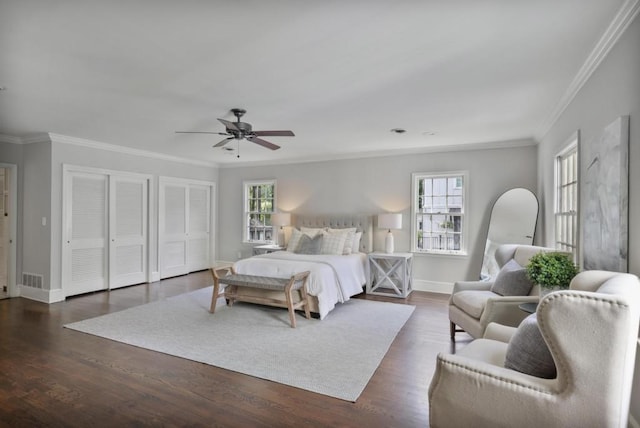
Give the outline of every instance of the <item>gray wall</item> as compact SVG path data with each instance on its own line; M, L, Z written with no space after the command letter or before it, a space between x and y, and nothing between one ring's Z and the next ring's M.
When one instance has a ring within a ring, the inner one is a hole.
M416 255L414 263L414 279L421 282L449 285L459 279L478 279L491 207L500 194L513 187L522 187L535 190L537 165L537 146L530 145L525 147L432 153L269 166L221 168L219 180L219 259L229 261L236 261L238 251L245 257L250 255L251 247L242 244L243 180L277 178L277 202L279 210L301 214L367 213L374 214L390 211L403 213L403 229L394 232L396 252L410 251L411 173L416 172L441 172L467 170L469 174L467 225L469 229L468 256ZM374 229L374 249L383 251L385 231Z
M611 51L541 142L539 150L539 194L544 196L544 243L553 244L553 187L554 183L553 168L554 156L574 131L579 130L581 142L589 142L597 138L605 127L620 116L630 115L630 145L629 160L630 164L629 193L629 272L640 276L640 19L636 17L634 21ZM636 422L640 422L640 349L636 361L636 372L634 378L634 393L632 399L632 415Z
M51 178L51 147L49 143L42 142L23 145L24 170L23 175L23 213L22 217L23 257L22 271L17 271L17 281L21 284L21 273L25 272L43 275L43 288L48 289L51 279L50 275L51 269L51 256L48 250L51 246L51 191L52 187ZM46 225L42 226L42 218L46 218Z

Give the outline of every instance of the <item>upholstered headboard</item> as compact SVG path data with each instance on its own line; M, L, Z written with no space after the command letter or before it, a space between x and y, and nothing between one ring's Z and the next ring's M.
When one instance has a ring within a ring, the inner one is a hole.
M294 223L296 227L309 227L311 228L326 227L337 229L356 227L358 231L363 233L360 245L360 252L368 253L373 251L373 218L371 215L351 214L345 215L294 215L295 220Z

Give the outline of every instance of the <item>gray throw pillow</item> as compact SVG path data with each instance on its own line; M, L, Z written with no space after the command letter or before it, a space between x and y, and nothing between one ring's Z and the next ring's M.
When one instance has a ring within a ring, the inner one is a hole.
M322 246L323 240L323 235L320 233L312 238L309 235L303 234L300 238L299 242L294 252L300 254L320 254Z
M556 377L556 368L551 354L546 343L543 338L538 326L536 314L534 313L523 320L511 339L508 345L505 360L505 367L523 373L542 378L552 379Z
M527 278L526 269L521 266L513 259L512 259L504 265L499 272L491 288L491 291L502 296L525 296L529 294L534 284Z

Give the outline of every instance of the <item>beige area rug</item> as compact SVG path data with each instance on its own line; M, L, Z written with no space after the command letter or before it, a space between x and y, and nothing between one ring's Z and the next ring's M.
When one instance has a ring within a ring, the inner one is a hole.
M323 321L296 316L297 328L290 328L287 310L241 303L228 307L219 301L215 315L208 312L212 286L164 300L86 320L65 325L65 327L120 342L192 360L349 401L355 402L366 386L397 334L416 308L409 305L353 299L337 306Z

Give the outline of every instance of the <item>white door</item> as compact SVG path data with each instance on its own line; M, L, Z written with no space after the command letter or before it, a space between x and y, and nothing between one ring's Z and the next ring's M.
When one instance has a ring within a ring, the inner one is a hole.
M142 283L147 281L147 204L148 181L143 178L125 177L110 175L109 198L109 288L113 289L129 285Z
M188 266L190 272L208 269L210 265L209 251L210 245L210 186L198 185L190 184L188 190L188 200L189 204L188 215Z
M70 172L65 187L67 194L65 201L66 207L64 252L63 257L63 288L66 296L107 289L108 285L107 267L108 253L107 229L108 203L108 176L104 174L92 174L76 172Z
M160 230L160 277L164 278L187 274L189 270L188 262L189 258L188 231L188 188L187 184L171 183L161 183L159 200L161 213L159 222Z
M8 190L7 181L8 169L0 168L0 298L6 298L9 296L8 291L8 263L9 245L8 241L9 231L9 221L7 205L8 197Z

